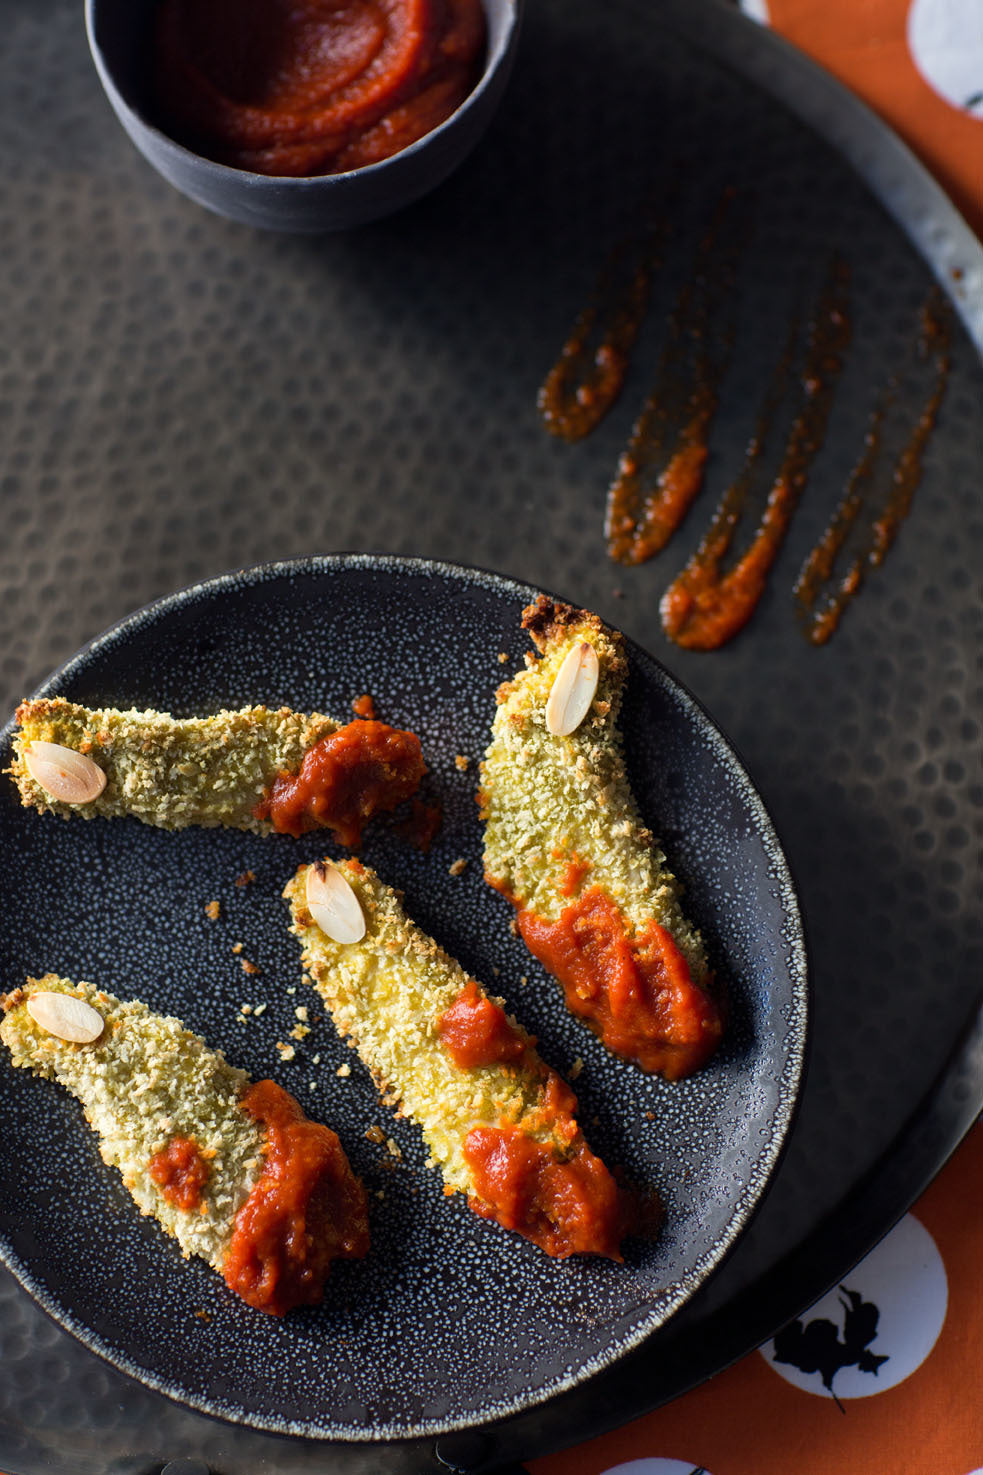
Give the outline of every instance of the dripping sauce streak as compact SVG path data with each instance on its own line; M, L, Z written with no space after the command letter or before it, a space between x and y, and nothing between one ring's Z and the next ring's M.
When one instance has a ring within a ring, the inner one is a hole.
M657 229L648 235L639 246L620 245L612 251L598 279L592 299L577 318L556 362L538 392L537 405L545 426L553 435L570 442L584 438L600 422L622 390L634 344L647 308L651 276L660 262L665 232Z
M773 481L761 519L748 547L728 572L722 570L747 493L750 477L739 477L738 490L726 492L698 549L665 593L659 607L666 636L688 650L718 649L748 622L762 594L769 571L784 540L793 513L804 488L812 462L821 445L850 333L848 310L849 270L844 260L835 259L810 326L809 341L795 418L787 436L782 462ZM760 453L752 441L752 454Z
M663 548L684 517L700 489L708 453L708 436L717 407L720 384L730 361L733 336L732 317L737 264L746 231L734 223L735 191L727 190L720 201L700 243L692 277L683 285L669 322L669 336L657 372L655 386L643 406L608 493L606 519L607 550L613 560L629 565L641 564Z
M907 515L921 476L925 447L936 421L949 377L951 326L941 293L934 291L923 309L918 348L919 359L933 361L933 380L928 396L907 442L903 444L891 470L889 488L881 509L869 522L862 545L837 581L833 583L835 564L877 480L876 471L883 458L884 422L896 399L898 386L894 378L885 387L873 412L862 456L850 478L846 490L827 527L805 561L794 590L805 635L813 645L824 645L837 629L847 605L859 590L869 569L879 566L896 538L900 524Z

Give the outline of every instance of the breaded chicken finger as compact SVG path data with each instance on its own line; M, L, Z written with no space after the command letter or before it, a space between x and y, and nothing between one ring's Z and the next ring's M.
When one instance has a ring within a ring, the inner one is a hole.
M570 1010L586 1021L613 1052L673 1080L697 1070L717 1048L723 1025L702 940L681 911L678 884L642 820L628 783L617 722L627 670L621 635L606 628L595 615L542 597L524 611L523 624L542 655L499 688L490 744L481 767L479 802L485 826L485 879L515 905L519 930L530 950L562 984Z
M175 1019L156 1015L138 1000L124 1002L90 984L47 975L1 998L0 1038L15 1065L62 1084L81 1102L89 1125L98 1133L103 1161L117 1168L138 1207L176 1237L184 1254L203 1257L249 1305L275 1314L320 1301L332 1259L364 1256L369 1245L365 1194L332 1130L307 1119L295 1100L270 1080L254 1083Z
M476 1213L517 1231L555 1257L590 1252L620 1260L619 1241L625 1230L625 1203L607 1168L590 1150L575 1119L576 1097L537 1054L534 1039L450 957L407 917L398 895L357 860L301 867L286 887L294 931L302 945L304 966L342 1034L350 1039L390 1104L418 1123L449 1194L462 1190Z
M66 817L131 816L164 829L221 825L262 833L278 831L296 835L322 825L335 831L344 845L357 845L363 824L375 813L393 809L417 789L425 770L418 737L374 720L357 720L342 726L328 716L256 707L179 720L163 712L86 708L57 697L23 702L16 713L20 726L10 770L25 806Z

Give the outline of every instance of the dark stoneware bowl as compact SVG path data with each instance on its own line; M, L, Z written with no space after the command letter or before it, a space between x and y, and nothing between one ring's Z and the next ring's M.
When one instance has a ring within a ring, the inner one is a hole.
M484 0L489 32L484 72L475 90L446 122L391 158L347 173L299 178L272 177L230 167L202 157L172 139L157 125L149 85L148 24L154 0L85 0L87 36L99 78L116 115L136 147L166 180L187 196L216 213L255 227L298 233L344 230L392 213L435 188L462 162L484 133L504 92L518 38L523 0Z
M531 1407L605 1368L664 1324L702 1285L743 1233L778 1164L801 1086L808 1007L805 952L797 899L778 840L745 770L707 714L658 663L633 644L622 724L629 772L643 813L656 827L731 998L727 1036L717 1056L693 1078L670 1085L614 1057L563 1007L559 991L509 930L511 907L482 880L481 837L474 796L499 682L529 648L519 617L536 590L493 575L420 560L344 554L233 573L154 604L115 627L53 676L43 689L93 705L158 706L182 715L260 701L344 714L353 698L369 691L382 718L419 731L444 826L427 856L412 849L388 820L366 833L362 856L405 894L408 911L507 1003L537 1037L545 1060L564 1073L581 1060L576 1089L592 1146L636 1184L657 1188L667 1208L661 1237L628 1242L624 1265L581 1257L559 1262L444 1196L413 1122L395 1119L319 1007L293 1061L281 1061L275 1042L289 1039L296 1004L309 1003L281 889L297 865L333 849L320 833L297 840L201 829L165 833L129 820L62 821L21 809L10 781L0 783L0 845L18 860L0 884L0 976L7 982L47 969L92 980L178 1016L256 1078L271 1074L337 1132L370 1193L372 1248L367 1260L334 1266L324 1303L278 1320L245 1307L201 1261L182 1261L174 1243L138 1214L67 1093L0 1062L0 1256L52 1315L115 1365L193 1407L264 1430L349 1441L403 1439L467 1429ZM399 1145L400 1162L365 1136L377 1124ZM246 978L232 946L239 941L261 973ZM264 1001L268 1010L244 1023L239 1005ZM0 737L0 768L9 762L11 726ZM206 917L208 900L221 899L221 919ZM249 869L255 881L238 889L233 878Z

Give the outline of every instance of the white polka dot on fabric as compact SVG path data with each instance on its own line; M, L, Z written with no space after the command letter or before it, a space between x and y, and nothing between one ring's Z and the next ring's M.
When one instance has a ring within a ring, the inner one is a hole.
M655 1457L645 1457L620 1464L603 1471L600 1475L712 1475L706 1468L690 1461Z
M983 121L983 17L978 6L962 0L912 0L907 19L907 44L915 65L923 78L948 104Z
M740 0L740 9L751 18L763 24L770 24L770 15L768 5L768 0Z
M770 1366L787 1381L804 1390L840 1400L872 1396L904 1381L926 1360L944 1324L949 1296L945 1267L932 1235L910 1213L830 1292L760 1349Z

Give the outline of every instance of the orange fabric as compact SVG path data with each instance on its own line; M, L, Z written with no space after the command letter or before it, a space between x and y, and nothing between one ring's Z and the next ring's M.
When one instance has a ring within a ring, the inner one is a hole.
M983 119L948 103L919 73L909 48L906 30L909 0L767 0L770 25L844 82L896 130L942 185L978 235L983 236ZM979 0L964 0L968 28L981 26Z
M929 1355L906 1380L863 1398L845 1399L842 1413L829 1395L804 1391L783 1380L762 1353L756 1351L708 1383L652 1414L570 1451L528 1463L532 1475L601 1475L621 1463L646 1458L683 1460L714 1475L846 1475L967 1475L983 1467L983 1407L979 1394L983 1319L983 1126L977 1126L912 1212L936 1242L948 1281L948 1304L942 1329ZM849 1286L858 1278L859 1269L845 1279Z

